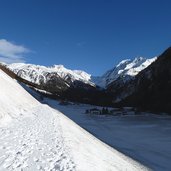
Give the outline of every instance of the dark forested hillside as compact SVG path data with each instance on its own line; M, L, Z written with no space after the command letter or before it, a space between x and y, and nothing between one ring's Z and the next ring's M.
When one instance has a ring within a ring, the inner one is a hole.
M132 86L134 90L134 92L129 96L125 99L120 102L121 105L126 105L137 106L143 109L152 110L162 112L160 111L167 112L171 112L171 47L158 57L158 59L147 68L138 74L133 82L126 86L126 88Z

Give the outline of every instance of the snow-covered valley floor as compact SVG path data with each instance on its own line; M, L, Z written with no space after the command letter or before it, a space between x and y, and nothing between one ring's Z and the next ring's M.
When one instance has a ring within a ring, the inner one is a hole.
M90 114L85 114L86 109L90 109L96 107L89 105L67 105L65 106L61 105L56 101L46 98L45 97L44 102L55 108L59 110L82 127L104 142L108 144L114 148L129 156L152 169L156 171L170 171L171 169L171 116L165 115L161 116L148 113L142 113L139 115L134 115L127 113L129 115L113 116L102 116Z
M34 171L38 170L45 171L72 171L76 170L81 171L113 171L115 170L128 171L150 170L148 168L130 158L105 144L87 132L57 110L53 109L47 105L40 103L35 99L14 80L13 80L3 72L0 69L0 171Z

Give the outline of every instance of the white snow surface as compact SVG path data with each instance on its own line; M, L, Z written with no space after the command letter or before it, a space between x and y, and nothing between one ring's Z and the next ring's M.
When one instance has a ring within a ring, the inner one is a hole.
M128 170L132 171L137 170L149 170L146 167L126 156L114 149L103 143L77 125L72 121L66 117L60 112L40 103L25 91L16 81L12 79L0 70L0 114L1 118L0 129L0 170L3 171L26 171L34 171L38 170L47 171L52 171L59 170L63 171L67 170L92 171L96 170L100 171L111 170Z
M67 105L61 105L55 101L48 98L44 98L44 102L59 110L82 127L104 142L108 144L112 147L133 158L134 159L147 166L151 169L155 171L171 171L171 161L170 163L171 155L171 116L164 114L156 114L141 112L136 112L130 107L126 107L122 109L118 108L107 108L114 111L114 115L108 115L86 114L85 112L86 110L95 108L102 109L102 107L83 104L75 104L71 103Z
M62 65L55 65L51 67L47 67L38 65L21 63L14 63L12 64L7 65L8 68L17 74L18 74L19 71L20 73L19 77L20 76L25 79L34 83L40 84L40 80L46 82L47 80L46 76L50 73L54 73L59 74L57 75L65 80L69 78L73 81L78 80L91 85L93 85L95 84L90 81L91 79L91 75L83 71L79 70L71 70L66 68Z
M145 69L147 67L158 58L156 57L154 57L150 59L147 59L142 57L138 57L134 59L127 59L122 61L112 69L106 72L103 76L99 77L92 77L92 81L97 85L104 88L106 87L112 82L116 80L120 77L126 81L133 78L134 77L141 71Z
M13 80L1 70L0 71L0 120L1 126L11 119L14 118L18 117L22 112L27 110L31 107L33 107L39 104L33 97L29 94L20 86L18 84L15 80ZM22 103L21 100L21 96L22 98Z

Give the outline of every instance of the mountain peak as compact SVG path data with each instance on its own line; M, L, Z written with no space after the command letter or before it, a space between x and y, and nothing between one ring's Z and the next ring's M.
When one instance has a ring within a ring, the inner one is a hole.
M147 67L158 58L156 57L149 59L142 57L137 57L134 59L129 59L123 60L117 65L112 69L107 71L103 76L97 78L93 78L94 82L101 87L106 87L111 83L121 77L123 78L124 77L126 81L133 78L136 75L141 71Z
M119 62L118 66L117 64L116 67L121 67L119 66L125 65L131 61L131 59L124 59L126 60L121 60L123 61Z
M57 69L61 69L65 68L64 65L60 64L61 65L53 65L52 68Z

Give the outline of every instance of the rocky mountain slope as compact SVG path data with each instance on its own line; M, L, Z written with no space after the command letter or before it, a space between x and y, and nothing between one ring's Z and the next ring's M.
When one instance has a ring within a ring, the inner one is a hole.
M142 57L138 57L134 59L127 59L122 61L112 69L107 71L103 76L99 77L92 77L92 81L97 85L104 88L108 87L110 84L116 81L122 79L123 82L120 84L123 84L132 79L141 71L145 69L147 67L158 58L156 57L149 59L147 59Z
M120 104L125 105L137 106L144 109L159 111L171 112L171 48L168 48L164 53L159 56L157 60L148 67L139 73L135 78L135 79L128 84L117 94L121 96L129 92L132 92L127 98L122 100Z
M64 80L66 85L66 86L70 87L74 81L79 81L89 85L94 86L94 85L90 80L91 75L90 75L83 71L79 70L71 70L67 69L62 65L55 65L51 67L47 67L38 65L21 63L14 63L6 66L15 73L22 78L34 83L39 84L45 84L53 77L57 77Z
M55 65L51 67L47 67L43 66L30 64L20 63L14 63L10 65L8 65L8 68L15 72L15 73L21 77L26 79L32 82L39 84L43 82L46 83L48 80L48 74L55 73L60 77L66 81L74 82L76 80L81 81L88 84L93 85L93 84L90 80L91 75L83 71L79 70L70 70L66 68L62 65Z

